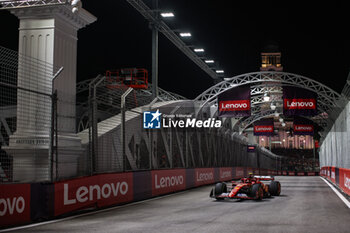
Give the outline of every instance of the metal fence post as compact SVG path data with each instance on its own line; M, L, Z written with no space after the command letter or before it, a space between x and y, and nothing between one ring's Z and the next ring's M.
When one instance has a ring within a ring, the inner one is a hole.
M125 103L126 98L133 90L133 88L129 87L126 91L121 97L121 140L122 148L123 166L123 172L127 171L126 170L126 155L125 138L125 114L126 110Z
M52 92L51 97L51 122L50 143L50 173L51 171L50 178L51 182L58 179L58 134L57 111L58 97L57 90L54 89L54 82L59 75L60 75L64 68L65 67L61 67L53 76L51 83ZM55 161L55 178L54 175L54 168L53 164Z

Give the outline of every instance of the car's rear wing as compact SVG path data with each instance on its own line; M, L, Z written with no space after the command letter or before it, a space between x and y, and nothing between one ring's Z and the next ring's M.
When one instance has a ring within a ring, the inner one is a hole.
M257 178L261 180L274 180L274 176L254 176L254 178Z

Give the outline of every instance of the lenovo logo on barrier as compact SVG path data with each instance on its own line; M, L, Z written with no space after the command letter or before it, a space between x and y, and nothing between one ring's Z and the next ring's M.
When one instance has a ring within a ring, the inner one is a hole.
M72 198L70 200L68 196L69 192L69 184L67 183L64 184L64 205L69 205L74 204L78 202L83 203L87 201L91 201L98 200L102 198L106 199L111 197L110 196L116 197L120 194L121 195L126 195L128 191L128 184L125 182L118 182L116 183L107 183L101 186L100 185L80 186L75 192L75 196Z
M197 181L210 181L214 179L214 176L212 172L208 173L203 173L197 172Z
M3 216L7 214L12 215L15 213L22 214L25 208L25 201L23 197L21 196L18 197L8 198L1 198L0 201L0 207L3 207L1 208L0 209L0 216Z
M316 100L314 99L284 99L284 109L316 109Z
M254 127L254 131L257 132L273 132L273 127L272 125L266 126L261 126L257 125L255 126Z
M294 125L294 131L299 131L308 132L312 132L314 131L314 127L311 125Z
M231 171L223 171L220 176L221 179L230 178L231 178L232 174L231 175Z
M155 188L158 189L163 188L176 186L181 185L184 183L184 177L182 175L178 176L167 176L159 178L158 177L156 173L155 178Z
M245 111L250 110L250 100L228 100L226 101L220 101L219 104L219 111Z
M344 173L344 186L348 189L350 190L350 178L348 178Z

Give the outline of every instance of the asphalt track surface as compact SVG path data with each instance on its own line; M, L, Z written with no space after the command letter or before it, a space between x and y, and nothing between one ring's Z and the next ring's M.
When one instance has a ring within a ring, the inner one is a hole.
M134 204L74 218L62 221L15 231L18 232L101 232L152 233L159 232L163 233L184 232L196 233L248 232L295 232L299 233L312 232L324 232L331 233L350 232L350 210L320 177L276 177L282 184L281 196L267 199L261 201L247 200L241 201L237 200L219 201L209 198L209 192L212 186L206 186Z

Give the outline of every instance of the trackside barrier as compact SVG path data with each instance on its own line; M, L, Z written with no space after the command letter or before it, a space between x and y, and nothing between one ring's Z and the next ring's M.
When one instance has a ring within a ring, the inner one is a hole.
M332 166L333 167L322 167L320 173L321 176L327 179L337 186L338 187L345 193L348 195L350 195L350 169L342 168L340 168Z
M1 228L49 219L66 214L71 214L78 210L91 209L95 209L147 199L157 196L184 190L218 182L241 178L248 175L250 171L258 175L275 175L280 174L274 170L240 167L221 167L219 168L206 168L178 169L143 171L128 172L124 173L102 174L51 183L15 184L7 184L0 185L0 226ZM350 187L350 173L347 173L348 181L347 185Z

